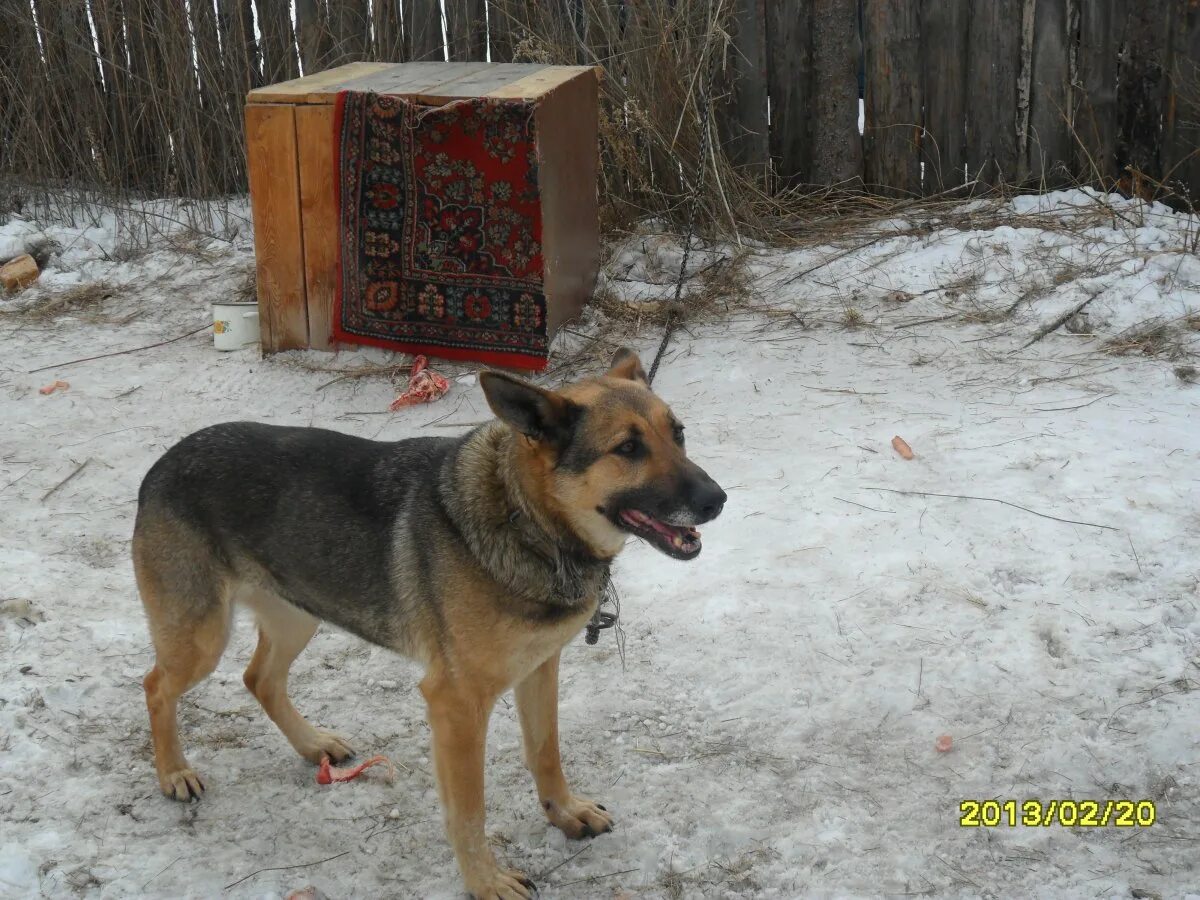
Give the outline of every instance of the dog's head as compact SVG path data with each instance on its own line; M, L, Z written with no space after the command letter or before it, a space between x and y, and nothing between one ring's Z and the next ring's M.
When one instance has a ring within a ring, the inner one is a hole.
M544 502L595 555L609 559L619 551L628 533L643 538L665 554L680 560L694 559L702 550L697 526L719 516L727 496L717 483L686 456L683 424L651 389L638 357L631 350L619 350L607 375L550 392L504 373L484 372L479 380L492 411L520 435Z

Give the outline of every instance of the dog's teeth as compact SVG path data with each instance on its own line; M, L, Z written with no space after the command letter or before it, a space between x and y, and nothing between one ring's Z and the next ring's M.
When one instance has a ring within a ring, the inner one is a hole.
M683 538L679 534L675 534L672 538L672 543L676 548L681 549L683 548Z

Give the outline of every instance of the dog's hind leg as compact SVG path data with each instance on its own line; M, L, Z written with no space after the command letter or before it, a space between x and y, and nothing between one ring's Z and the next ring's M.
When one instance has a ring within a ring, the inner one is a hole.
M353 755L353 750L343 738L314 727L296 710L287 693L290 666L317 631L318 619L274 596L259 592L245 602L255 611L259 625L259 642L244 676L245 686L258 700L267 714L301 756L316 764L320 763L322 756L327 755L335 762L340 762Z
M232 613L221 576L198 537L175 523L160 523L152 526L140 524L134 535L133 551L138 588L146 610L156 655L154 667L143 680L150 721L156 770L161 789L169 797L181 801L200 798L205 786L185 757L179 741L177 714L179 698L214 670L228 641Z

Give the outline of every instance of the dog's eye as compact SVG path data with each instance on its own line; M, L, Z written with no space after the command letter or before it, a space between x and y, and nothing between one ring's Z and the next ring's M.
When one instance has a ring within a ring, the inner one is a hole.
M683 425L677 424L673 428L673 433L674 439L678 444L683 445L684 441L684 434L685 430Z
M635 457L641 454L641 443L635 439L629 439L616 447L613 452L619 455L629 457Z

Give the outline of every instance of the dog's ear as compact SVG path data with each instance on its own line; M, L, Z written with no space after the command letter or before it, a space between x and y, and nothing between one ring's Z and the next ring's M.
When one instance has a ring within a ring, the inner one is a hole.
M556 393L538 387L522 379L495 371L485 371L479 375L480 384L490 407L498 418L528 437L560 448L567 443L582 410L578 405Z
M616 352L607 375L609 377L640 382L648 386L648 379L638 356L634 351L623 347Z

